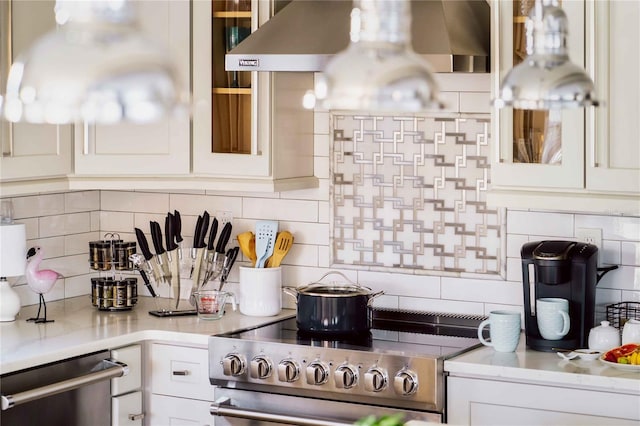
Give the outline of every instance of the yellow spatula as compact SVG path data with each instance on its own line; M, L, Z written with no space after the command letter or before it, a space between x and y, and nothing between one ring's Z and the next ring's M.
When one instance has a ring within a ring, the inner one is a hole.
M246 231L237 235L238 244L244 256L252 262L252 266L254 266L257 258L255 248L255 237L254 233L250 231Z
M281 262L290 249L293 243L294 239L293 235L287 231L282 231L278 233L275 244L274 249L273 255L268 259L266 263L266 267L276 267L280 266Z

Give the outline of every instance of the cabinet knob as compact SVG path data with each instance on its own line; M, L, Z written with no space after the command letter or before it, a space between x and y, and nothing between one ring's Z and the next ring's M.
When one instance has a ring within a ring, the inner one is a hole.
M172 371L172 375L177 376L186 376L190 375L190 371L188 370L175 370L177 371Z

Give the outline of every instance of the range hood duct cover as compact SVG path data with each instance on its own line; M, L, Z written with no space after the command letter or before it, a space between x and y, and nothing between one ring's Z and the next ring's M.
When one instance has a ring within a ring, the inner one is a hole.
M332 56L342 51L349 45L350 15L353 5L351 1L341 0L294 0L226 55L225 68L230 71L322 71ZM490 7L486 0L411 0L412 20L412 49L427 60L435 72L488 72L490 45Z

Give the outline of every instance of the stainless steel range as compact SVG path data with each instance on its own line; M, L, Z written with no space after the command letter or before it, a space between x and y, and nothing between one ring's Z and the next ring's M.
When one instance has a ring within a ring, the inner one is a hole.
M484 317L418 313L376 309L373 313L373 327L370 333L345 336L308 335L298 332L295 318L280 321L257 328L209 338L209 366L211 383L218 386L215 391L216 402L211 406L211 414L216 415L216 424L262 424L277 423L307 425L351 424L358 419L368 415L388 415L402 411L405 420L416 419L434 422L446 422L444 360L478 346L477 327Z

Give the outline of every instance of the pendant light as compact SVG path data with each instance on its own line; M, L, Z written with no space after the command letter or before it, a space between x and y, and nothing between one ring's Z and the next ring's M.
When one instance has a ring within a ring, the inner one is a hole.
M126 0L57 0L54 11L58 28L39 39L25 52L14 60L8 75L3 114L5 119L16 122L63 124L84 121L90 123L108 124L122 121L144 123L155 121L172 112L178 101L179 94L177 73L166 50L146 39L136 28L136 16L133 2Z
M320 100L324 108L335 110L353 110L403 112L414 112L443 108L438 98L438 88L428 63L413 51L411 45L411 13L409 0L354 0L354 7L351 13L350 45L333 58L320 75L316 84L315 92L311 97ZM309 107L314 101L305 104Z
M558 0L536 0L525 24L526 32L526 48L527 56L522 62L511 69L502 81L495 104L498 108L507 107L531 110L542 110L598 106L593 82L582 67L577 66L570 61L567 47L568 21L565 13L558 5Z

